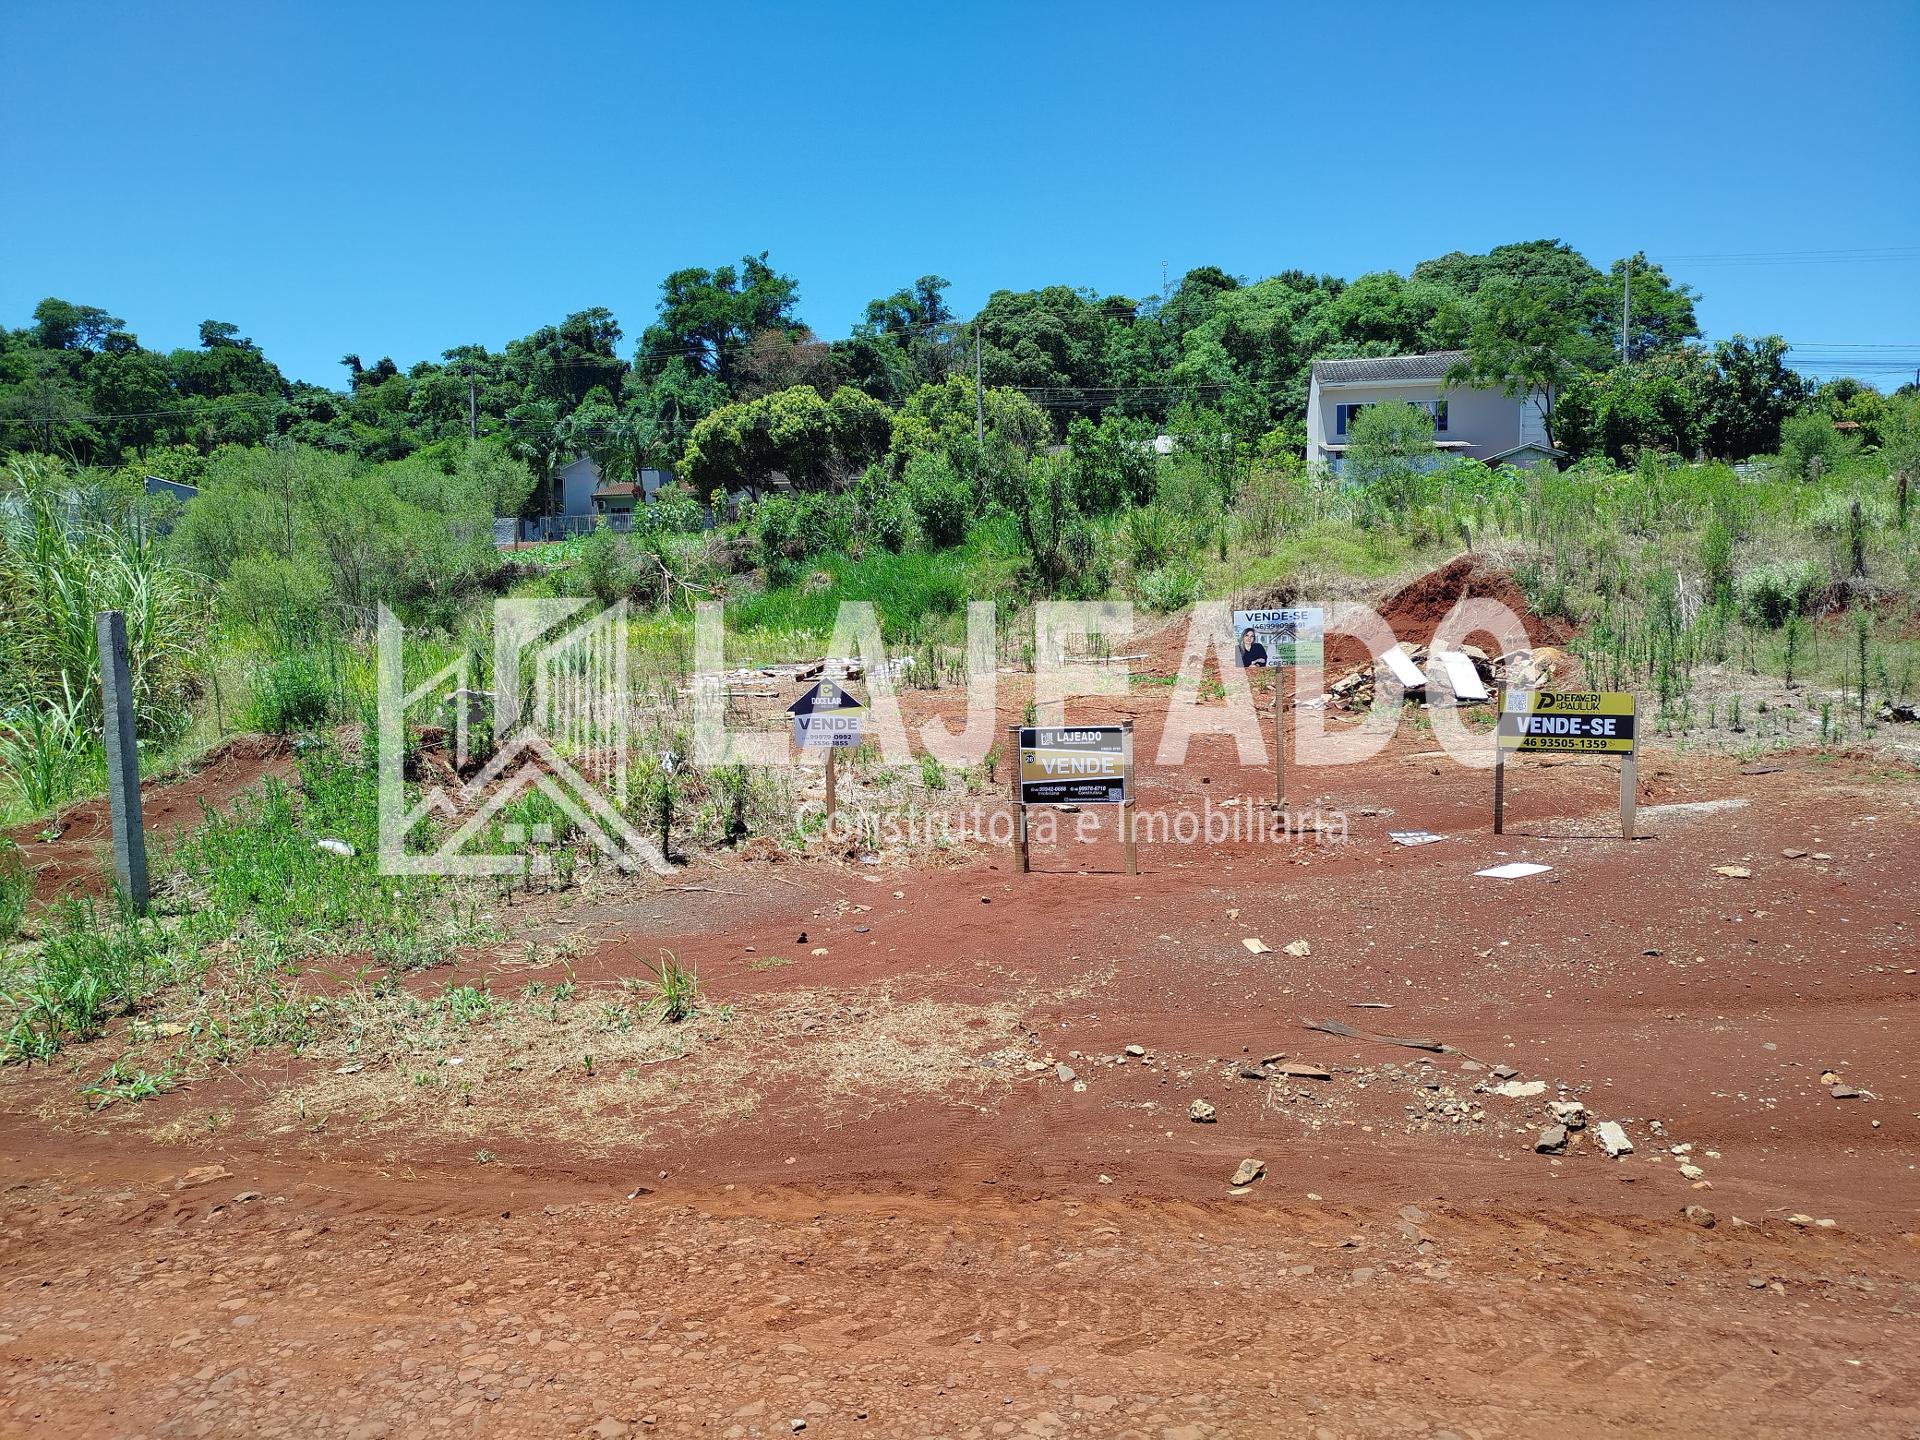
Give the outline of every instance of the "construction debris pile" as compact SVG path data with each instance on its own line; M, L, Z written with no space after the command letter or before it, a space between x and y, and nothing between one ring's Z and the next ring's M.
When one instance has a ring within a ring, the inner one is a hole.
M1566 673L1568 657L1556 647L1544 646L1513 651L1494 658L1475 645L1463 645L1451 652L1430 652L1428 646L1401 643L1376 663L1348 672L1330 685L1325 701L1354 711L1372 707L1378 689L1384 688L1389 699L1412 700L1423 704L1449 706L1478 703L1487 698L1455 678L1462 670L1444 663L1449 656L1464 657L1483 693L1499 688L1535 689L1550 685L1558 675Z

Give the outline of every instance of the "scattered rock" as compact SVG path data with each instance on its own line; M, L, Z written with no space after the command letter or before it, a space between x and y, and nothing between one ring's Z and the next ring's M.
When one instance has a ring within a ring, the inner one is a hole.
M1609 1157L1615 1158L1633 1152L1632 1143L1621 1125L1614 1121L1604 1121L1597 1126L1596 1133L1600 1146Z
M1585 1127L1587 1119L1586 1107L1580 1101L1549 1101L1549 1108L1556 1118L1570 1130L1579 1130Z
M1076 1078L1076 1072L1072 1067L1064 1063L1058 1063L1055 1067L1056 1078L1063 1083L1073 1082Z
M1283 947L1286 954L1295 958L1308 958L1311 954L1310 944L1305 939L1296 939Z
M1689 1180L1698 1180L1702 1178L1705 1172L1698 1166L1687 1162L1682 1162L1678 1168L1683 1177Z
M1752 871L1749 867L1734 865L1724 865L1714 867L1714 873L1727 878L1747 879L1752 877Z
M1519 1099L1531 1098L1543 1094L1546 1088L1546 1082L1540 1080L1526 1081L1510 1080L1492 1088L1492 1093L1508 1098Z
M1537 1153L1554 1154L1563 1152L1568 1142L1568 1131L1566 1125L1557 1123L1544 1128L1538 1135L1533 1148Z
M191 1168L175 1180L174 1188L177 1192L231 1177L231 1172L224 1167L216 1164Z
M1716 1220L1714 1213L1705 1207L1695 1204L1685 1206L1682 1213L1687 1220L1697 1226L1707 1229L1715 1228Z
M1323 1081L1330 1080L1330 1072L1316 1066L1300 1062L1287 1062L1279 1066L1279 1073L1289 1078Z
M1809 852L1805 849L1790 847L1782 849L1781 853L1784 858L1793 859L1806 858Z
M1243 945L1250 954L1258 955L1272 953L1271 948L1265 944L1263 940L1253 937L1247 937L1243 939Z
M1863 1098L1866 1093L1843 1083L1832 1085L1829 1094L1836 1100Z
M1195 1099L1189 1104L1189 1120L1196 1123L1214 1123L1216 1119L1216 1108L1204 1099Z
M1513 1078L1519 1074L1516 1068L1510 1065L1503 1064L1492 1067L1490 1072L1495 1078L1504 1080Z
M1257 1158L1249 1158L1243 1159L1229 1183L1235 1187L1244 1187L1263 1176L1265 1171L1264 1161Z
M1125 1047L1124 1053L1128 1056L1134 1058L1143 1058L1147 1053L1146 1048L1138 1044L1130 1044Z

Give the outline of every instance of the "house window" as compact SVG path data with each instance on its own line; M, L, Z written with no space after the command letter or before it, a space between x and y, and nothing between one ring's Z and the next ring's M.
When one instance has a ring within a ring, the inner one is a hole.
M1343 436L1348 434L1352 421L1365 407L1363 403L1336 404L1336 435Z
M1447 432L1448 426L1448 402L1443 399L1432 403L1429 407L1434 419L1434 426L1436 434L1443 434Z

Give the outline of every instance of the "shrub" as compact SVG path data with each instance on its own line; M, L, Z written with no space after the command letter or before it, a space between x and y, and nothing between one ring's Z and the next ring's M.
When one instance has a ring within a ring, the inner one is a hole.
M314 729L327 718L333 708L334 686L323 665L311 655L302 653L282 656L268 665L260 674L253 697L251 716L253 728L279 735Z
M1717 603L1731 595L1733 582L1732 561L1732 532L1723 516L1715 514L1708 525L1701 541L1701 561L1710 597Z
M1736 606L1748 624L1777 629L1804 610L1821 586L1822 577L1813 565L1806 563L1795 566L1776 561L1762 565L1741 575L1735 585Z
M1172 553L1174 546L1174 527L1165 509L1155 504L1128 510L1126 514L1124 541L1129 561L1136 572L1144 573L1163 564Z
M582 542L579 555L579 576L587 591L605 606L632 595L635 580L634 568L627 543L601 519Z
M1858 442L1849 434L1835 430L1832 417L1822 410L1808 410L1788 418L1782 425L1780 454L1785 470L1795 478L1811 479L1816 477L1816 460L1820 472L1830 472L1835 465L1858 449Z
M1158 612L1170 612L1192 604L1197 599L1200 588L1200 578L1196 572L1184 564L1161 566L1144 574L1139 581L1139 599L1148 609Z
M884 467L875 464L864 474L855 491L861 529L866 537L890 552L900 553L914 541L916 528L916 513L903 491L889 482Z
M909 457L902 474L902 487L928 543L939 548L958 544L965 539L975 506L974 487L958 474L943 451L919 451Z

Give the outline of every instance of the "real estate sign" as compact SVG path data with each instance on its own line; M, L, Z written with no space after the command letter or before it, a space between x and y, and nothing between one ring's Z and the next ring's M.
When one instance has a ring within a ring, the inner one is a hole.
M1507 689L1497 729L1497 745L1500 750L1523 753L1599 753L1632 755L1635 751L1635 696L1629 692L1578 692Z
M787 708L793 722L793 737L795 745L803 749L857 748L860 740L862 718L868 708L834 681L822 680Z
M1131 797L1132 784L1130 738L1121 725L1087 725L1066 727L1022 727L1018 734L1019 800L1022 804L1125 804Z
M1236 610L1232 614L1235 653L1242 667L1262 666L1271 668L1323 664L1325 613L1321 607Z

